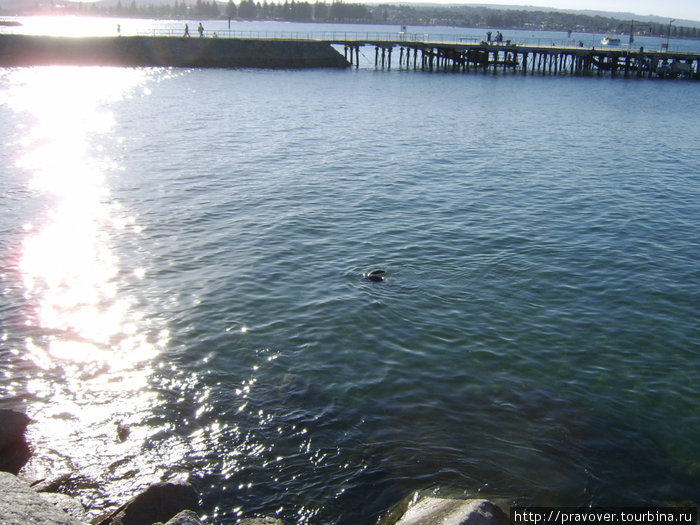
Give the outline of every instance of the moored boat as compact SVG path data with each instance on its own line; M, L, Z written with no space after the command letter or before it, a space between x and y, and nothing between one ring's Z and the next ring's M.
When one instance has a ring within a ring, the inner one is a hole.
M606 36L601 39L601 44L604 45L620 45L621 41L620 38Z

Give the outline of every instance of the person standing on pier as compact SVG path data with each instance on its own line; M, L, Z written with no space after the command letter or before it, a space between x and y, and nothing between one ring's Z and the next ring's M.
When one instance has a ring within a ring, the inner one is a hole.
M183 37L190 37L189 28L188 29L188 24L185 24L185 29Z
M204 29L200 21L198 28L199 38L203 37L204 31Z

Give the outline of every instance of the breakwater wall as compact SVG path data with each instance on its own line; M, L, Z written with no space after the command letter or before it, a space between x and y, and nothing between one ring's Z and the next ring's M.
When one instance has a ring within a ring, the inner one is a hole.
M142 67L266 68L275 69L344 68L349 66L349 62L328 43L315 41L259 39L192 38L147 36L117 37L83 37L77 38L24 35L0 35L0 66L5 67L45 65L88 65Z

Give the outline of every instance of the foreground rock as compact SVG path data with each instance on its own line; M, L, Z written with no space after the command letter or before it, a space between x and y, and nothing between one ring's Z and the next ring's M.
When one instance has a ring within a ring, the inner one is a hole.
M0 410L0 471L10 472L16 475L26 463L31 455L31 450L25 439L24 434L27 426L31 420L25 414L5 409Z
M82 525L82 522L75 519L30 488L27 484L12 474L5 472L0 472L0 514L0 522L4 525Z
M82 504L77 500L67 495L59 493L39 492L41 498L63 511L77 521L84 523L88 522L87 514Z
M402 515L396 520L384 521L382 525L508 525L509 519L503 510L489 501L481 499L450 499L425 496L408 507Z
M184 510L199 511L198 494L190 484L184 483L158 483L151 486L106 517L95 521L96 525L148 525L167 522Z
M66 474L52 481L41 480L32 487L15 476L31 455L31 450L23 435L31 419L24 414L8 410L0 410L0 525L84 525L87 520L85 510L79 502L63 494L56 493L72 475ZM93 520L93 525L203 525L199 517L199 497L193 486L186 483L156 483L108 515ZM417 498L411 497L405 499L391 510L381 521L381 525L508 525L509 517L496 505L484 499L454 499L422 496ZM260 517L243 519L239 525L284 525L278 518Z

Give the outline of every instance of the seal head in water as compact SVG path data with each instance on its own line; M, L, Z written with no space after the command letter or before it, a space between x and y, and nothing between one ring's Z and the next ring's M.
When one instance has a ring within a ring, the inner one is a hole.
M387 273L383 270L373 270L368 273L364 274L364 278L372 282L379 282L384 281L384 274Z

